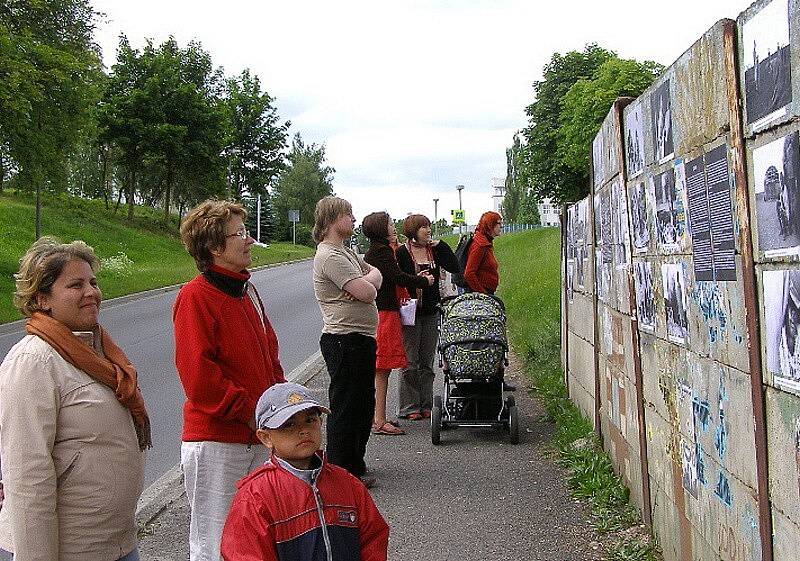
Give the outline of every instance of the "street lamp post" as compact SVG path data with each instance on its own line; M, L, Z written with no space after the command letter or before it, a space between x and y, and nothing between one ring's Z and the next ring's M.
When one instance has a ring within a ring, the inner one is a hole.
M459 204L459 210L463 210L462 203L462 195L461 193L464 188L464 185L457 185L456 188L458 192ZM463 220L459 225L459 234L463 233L462 232Z
M433 199L434 205L434 237L436 237L436 233L438 220L438 204L439 198L435 198Z

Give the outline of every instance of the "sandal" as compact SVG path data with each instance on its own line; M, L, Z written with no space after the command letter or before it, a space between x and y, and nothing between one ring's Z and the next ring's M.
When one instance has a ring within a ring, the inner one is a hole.
M429 419L431 416L431 411L426 409L425 409L421 411L421 415L423 419Z
M415 413L411 413L405 417L409 420L414 421L422 420L424 418L422 414L418 412L413 412Z
M404 430L394 426L390 422L386 421L382 425L378 426L373 424L372 429L372 434L385 435L403 435L407 433Z

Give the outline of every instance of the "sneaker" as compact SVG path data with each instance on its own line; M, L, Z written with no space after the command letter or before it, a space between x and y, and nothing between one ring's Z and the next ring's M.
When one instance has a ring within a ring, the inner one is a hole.
M368 489L374 487L377 482L377 479L373 476L368 475L364 475L358 478L360 479L360 480L364 486Z

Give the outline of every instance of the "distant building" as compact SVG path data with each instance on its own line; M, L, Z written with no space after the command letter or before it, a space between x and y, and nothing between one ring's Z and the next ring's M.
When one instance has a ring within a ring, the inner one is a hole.
M501 209L504 197L505 197L505 177L499 178L496 177L491 179L493 210L498 213L501 213Z
M560 211L558 207L552 203L551 198L544 198L537 204L542 226L547 227L560 226Z

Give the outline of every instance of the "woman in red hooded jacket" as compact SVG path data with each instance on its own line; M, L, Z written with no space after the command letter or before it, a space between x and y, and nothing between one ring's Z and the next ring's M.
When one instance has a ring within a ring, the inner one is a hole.
M500 235L502 224L502 217L496 212L488 211L482 215L475 230L472 243L470 245L464 274L464 278L472 291L488 294L494 294L499 283L498 264L493 253L493 239Z

